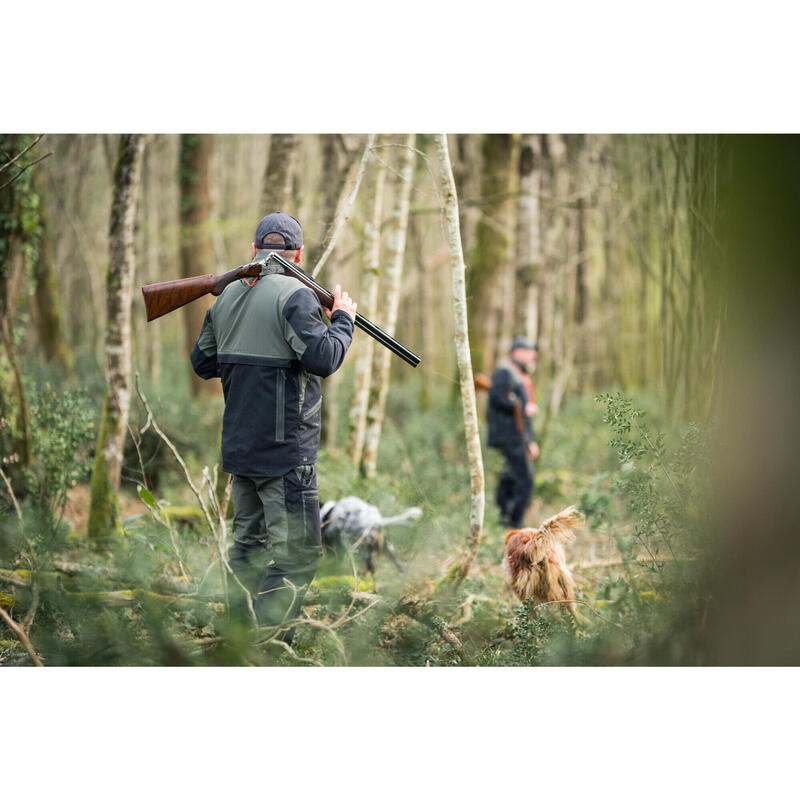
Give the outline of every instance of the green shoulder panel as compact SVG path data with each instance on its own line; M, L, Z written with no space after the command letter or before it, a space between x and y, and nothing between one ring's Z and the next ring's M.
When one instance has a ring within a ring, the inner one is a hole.
M236 355L262 357L283 360L296 360L301 356L306 346L295 336L296 341L287 342L286 329L282 313L283 307L291 295L303 287L296 279L282 275L273 274L261 277L251 288L241 280L229 285L212 306L212 319L218 355Z

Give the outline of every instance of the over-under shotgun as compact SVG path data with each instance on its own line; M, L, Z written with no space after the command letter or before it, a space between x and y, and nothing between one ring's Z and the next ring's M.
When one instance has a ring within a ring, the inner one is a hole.
M248 264L237 267L219 276L207 275L142 286L148 321L151 321L207 294L218 296L233 281L246 277L255 277L261 274L263 268L274 265L276 271L295 278L314 291L323 307L330 309L333 305L333 294L319 284L301 268L276 253L271 253ZM392 352L414 367L420 363L420 357L405 347L376 325L356 312L354 324Z

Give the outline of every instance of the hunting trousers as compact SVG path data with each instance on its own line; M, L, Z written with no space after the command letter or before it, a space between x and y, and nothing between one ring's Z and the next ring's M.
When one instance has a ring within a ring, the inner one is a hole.
M534 486L534 472L533 465L528 455L524 444L520 442L507 445L500 448L505 460L505 464L499 478L496 493L496 500L503 522L508 524L513 528L523 527L525 513L529 505Z
M282 639L290 643L295 631L285 624L298 616L303 598L322 557L320 515L315 464L297 466L279 477L249 477L233 475L232 496L234 506L233 543L229 551L229 561L238 578L251 594L257 619L260 625L286 627Z

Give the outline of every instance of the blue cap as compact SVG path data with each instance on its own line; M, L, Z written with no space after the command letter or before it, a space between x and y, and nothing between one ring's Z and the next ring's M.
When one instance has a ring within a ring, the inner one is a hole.
M262 218L257 226L254 241L256 249L273 250L298 250L303 245L303 238L302 227L297 219L281 212L274 212ZM263 238L271 233L280 234L284 240L284 244L264 244Z
M536 343L524 336L516 336L513 340L509 349L509 353L518 348L539 351L538 343Z

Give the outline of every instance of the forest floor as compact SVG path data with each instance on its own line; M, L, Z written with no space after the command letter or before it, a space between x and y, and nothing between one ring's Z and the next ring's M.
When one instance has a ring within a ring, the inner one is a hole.
M458 405L447 403L413 414L405 413L414 402L409 390L390 397L376 479L366 480L338 453L321 450L318 471L321 502L354 494L379 507L384 515L396 514L413 505L423 508L421 520L386 531L405 569L400 573L386 556L376 556L376 575L369 576L358 553L350 565L326 556L319 570L291 653L255 648L219 602L224 593L215 543L205 525L183 512L197 502L170 458L159 461L158 448L143 460L155 468L147 479L157 502L176 511L172 535L152 518L145 503L134 493L136 462L127 467L127 488L119 495L126 533L97 549L85 539L89 500L88 485L80 484L70 490L64 518L68 530L52 553L52 560L94 568L93 578L72 576L58 580L62 595L43 592L36 624L50 629L31 636L47 664L272 664L427 665L512 663L516 620L521 606L507 585L502 566L505 533L492 498L501 464L497 451L484 449L487 488L484 537L477 559L459 592L440 610L464 647L456 650L433 629L397 612L398 603L410 595L428 599L436 583L463 552L469 517L469 481ZM609 485L615 462L597 404L590 398L578 398L555 420L537 465L536 494L525 523L534 527L571 504L589 513L566 554L578 586L578 598L593 609L610 603L608 585L620 576L618 541L624 515L612 527L606 513L616 502ZM185 455L192 475L214 460L213 427L211 436ZM164 583L173 588L184 580L184 572L206 603L205 611L181 593L175 603L164 596ZM0 645L0 663L21 653L7 636Z

